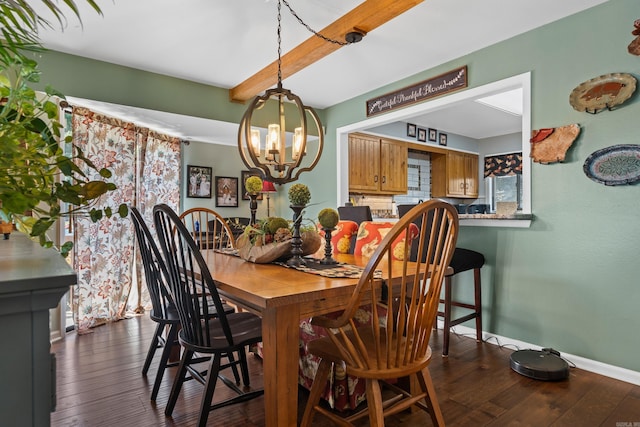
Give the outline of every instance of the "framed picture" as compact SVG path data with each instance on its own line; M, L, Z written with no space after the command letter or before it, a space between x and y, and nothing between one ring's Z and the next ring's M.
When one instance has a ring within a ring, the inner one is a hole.
M416 129L417 129L416 125L411 123L407 123L407 136L412 137L416 137Z
M187 167L187 197L194 198L211 198L212 196L211 188L212 182L212 168L210 167L189 165Z
M440 133L439 136L439 145L446 146L447 144L447 134L443 133Z
M261 173L259 173L248 171L241 171L241 196L242 200L250 200L250 197L248 195L245 184L247 178L248 178L252 176L257 176L261 178L262 179L264 179ZM257 200L263 200L263 195L264 194L260 193L257 198Z
M427 138L427 133L426 129L422 128L418 128L417 131L417 140L421 142L426 142Z
M428 140L434 142L438 141L437 140L437 130L433 128L429 128L428 131Z
M216 207L238 207L238 178L234 177L225 177L215 176L216 192Z

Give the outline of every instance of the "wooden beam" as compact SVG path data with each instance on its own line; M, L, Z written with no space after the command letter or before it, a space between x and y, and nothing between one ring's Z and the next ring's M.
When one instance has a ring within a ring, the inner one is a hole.
M347 33L356 30L367 33L405 12L424 0L367 0L362 3L323 29L319 33L330 39L343 41ZM282 80L290 76L337 50L343 46L326 41L312 34L311 37L281 57L281 64ZM229 91L230 100L236 102L244 102L267 89L276 85L277 81L277 60L276 60Z

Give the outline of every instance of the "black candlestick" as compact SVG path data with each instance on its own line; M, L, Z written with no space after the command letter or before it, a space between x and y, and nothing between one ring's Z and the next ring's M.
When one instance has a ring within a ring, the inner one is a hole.
M331 242L332 236L332 232L336 228L327 228L323 227L322 229L324 233L325 239L325 257L319 262L324 265L328 265L337 264L336 260L332 258L332 247Z
M250 201L250 206L249 204L251 217L250 218L250 224L252 225L256 223L256 213L258 205L257 204L257 200L258 194L254 193L249 193Z
M290 208L294 211L293 222L293 236L291 240L291 251L292 257L286 263L291 266L296 266L306 265L305 261L302 257L303 250L302 249L302 240L300 232L300 226L302 219L302 212L305 207L304 205L290 205Z

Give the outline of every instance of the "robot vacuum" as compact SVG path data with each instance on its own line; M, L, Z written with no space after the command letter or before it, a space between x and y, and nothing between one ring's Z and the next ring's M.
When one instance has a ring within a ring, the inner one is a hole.
M511 367L515 372L533 379L549 381L557 381L567 379L569 375L569 366L567 362L560 357L560 353L553 349L547 348L540 350L520 350L513 352L510 358L510 363Z

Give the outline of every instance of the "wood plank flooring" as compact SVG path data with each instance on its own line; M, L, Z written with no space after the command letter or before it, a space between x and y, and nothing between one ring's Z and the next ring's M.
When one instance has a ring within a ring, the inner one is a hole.
M530 379L513 372L509 366L509 356L513 350L486 343L476 343L474 339L452 335L448 359L440 357L442 330L433 333L432 346L435 356L431 365L431 372L445 420L449 426L585 426L640 427L640 387L574 368L568 380L557 382L547 382ZM57 359L57 409L51 416L51 426L191 426L196 424L202 386L194 381L186 383L171 419L164 416L164 409L175 368L167 370L156 404L149 401L159 354L152 365L147 378L142 377L141 371L149 340L156 325L146 315L99 327L84 335L68 334L65 340L51 345ZM219 409L210 414L208 426L264 426L264 401L261 397L251 401ZM421 411L396 415L386 420L386 426L431 426L430 419ZM261 360L249 355L252 386L261 387L263 382ZM306 390L299 389L299 415L303 410L307 395ZM219 382L215 400L230 392ZM314 425L321 427L330 425L318 414Z

